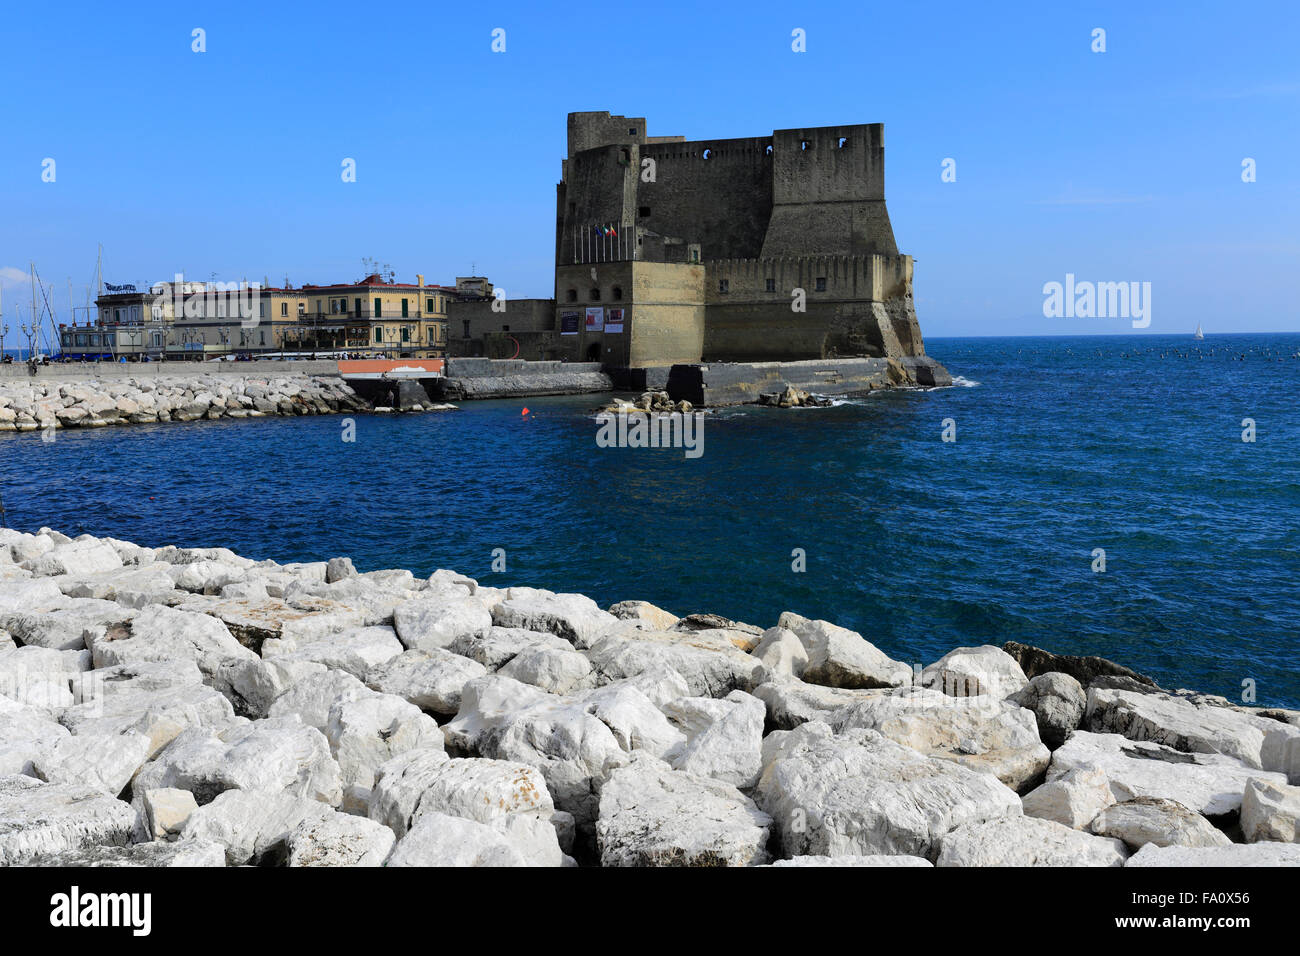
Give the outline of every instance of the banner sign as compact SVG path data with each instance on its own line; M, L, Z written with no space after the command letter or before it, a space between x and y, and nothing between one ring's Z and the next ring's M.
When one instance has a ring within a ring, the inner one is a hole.
M624 330L623 318L624 320L624 310L621 308L610 308L608 312L608 317L604 329L606 333L622 333Z
M604 311L603 307L588 307L586 310L586 320L585 327L587 332L596 332L603 331L604 327Z
M560 334L565 335L577 335L580 329L581 314L577 312L571 311L562 313L560 319Z

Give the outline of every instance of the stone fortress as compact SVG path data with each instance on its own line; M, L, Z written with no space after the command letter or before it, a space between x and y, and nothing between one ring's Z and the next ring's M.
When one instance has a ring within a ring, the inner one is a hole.
M710 387L716 400L754 400L759 389L785 382L816 391L848 393L891 384L946 385L951 381L944 368L926 356L912 297L913 259L898 251L885 201L883 125L875 124L784 130L753 138L689 141L681 136L647 136L645 120L601 111L568 114L568 153L557 188L555 301L512 300L504 314L491 312L488 302L452 306L452 336L463 323L459 355L597 362L623 387L663 387L706 405Z

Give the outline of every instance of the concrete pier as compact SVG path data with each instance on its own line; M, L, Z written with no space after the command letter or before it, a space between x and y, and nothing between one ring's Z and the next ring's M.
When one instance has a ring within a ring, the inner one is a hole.
M672 366L667 379L667 390L672 401L686 400L698 407L712 407L757 402L762 394L782 391L789 386L819 395L840 396L860 396L879 389L911 385L928 387L950 385L951 378L943 366L926 356L900 358L853 358L783 362L682 364Z

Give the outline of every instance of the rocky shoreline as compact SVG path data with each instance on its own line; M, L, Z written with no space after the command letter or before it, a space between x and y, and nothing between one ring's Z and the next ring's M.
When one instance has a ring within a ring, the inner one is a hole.
M487 586L447 569L422 579L403 569L358 573L346 557L304 565L255 561L222 548L146 548L115 539L0 530L0 865L287 866L571 865L1166 866L1300 865L1300 711L1252 708L1184 690L1167 691L1120 665L1015 644L959 648L924 667L893 659L855 632L787 612L766 628L700 613L682 619L643 601L623 601L605 610L583 595Z
M0 432L71 428L94 428L115 425L322 414L371 411L371 406L338 376L216 374L212 373L78 381L42 380L0 382Z

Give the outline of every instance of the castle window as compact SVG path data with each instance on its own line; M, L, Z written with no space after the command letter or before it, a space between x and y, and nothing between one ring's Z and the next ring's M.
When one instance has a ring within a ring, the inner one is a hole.
M725 294L729 292L729 279L720 279L719 282L719 293Z
M600 301L600 290L597 288L592 288L590 291L590 301Z
M771 156L773 152L773 148L770 144L766 146L765 151L765 156Z
M623 292L620 286L614 286L612 289L612 300L621 300L623 297Z
M815 281L815 291L826 291L826 277L817 277Z
M463 320L463 338L470 338L471 334L470 329L470 320Z
M636 128L634 127L628 130L629 135L635 135L636 133Z
M838 143L838 148L842 149L846 147L848 140L846 137L840 137Z
M802 140L800 146L801 150L806 151L811 148L811 142L808 140Z
M771 292L775 292L775 282L774 278L767 278L766 281L765 291L770 293Z
M626 148L620 148L620 165L630 165L631 159L630 150Z
M576 289L571 288L567 290L566 296L566 300L570 302L577 302L577 293Z
M502 326L502 331L505 332L509 332L511 327L507 324Z
M701 156L702 159L707 160L709 159L711 154L711 150L706 148L702 153Z
M648 218L651 214L651 207L647 206L640 206L638 211L638 215L643 218Z

